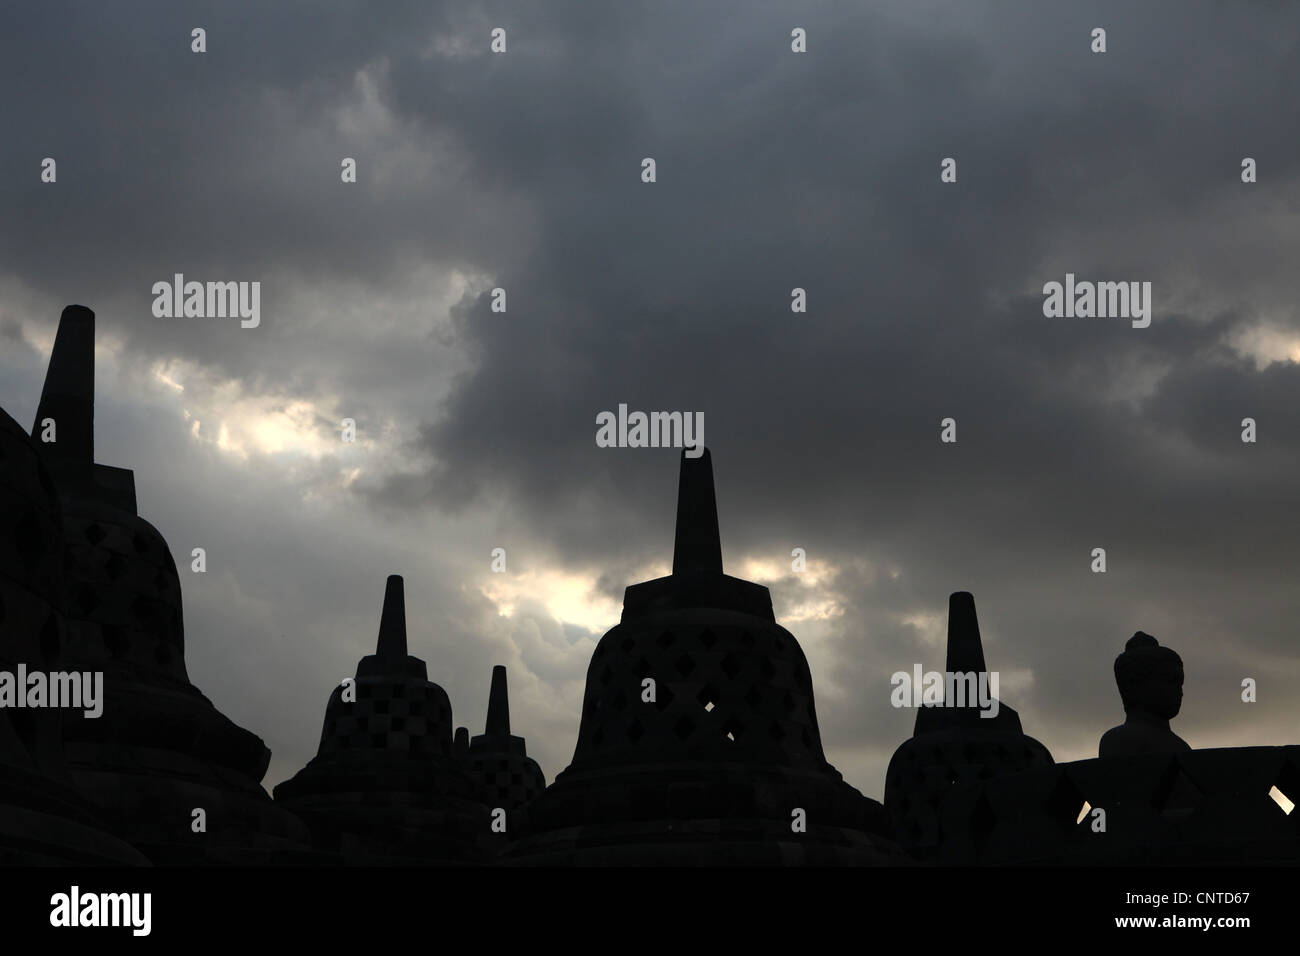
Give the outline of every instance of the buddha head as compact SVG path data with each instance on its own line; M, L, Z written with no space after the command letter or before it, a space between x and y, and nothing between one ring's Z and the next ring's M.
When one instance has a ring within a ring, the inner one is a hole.
M1184 671L1180 656L1170 648L1161 646L1153 636L1140 631L1127 641L1124 651L1114 661L1114 674L1126 713L1140 713L1167 720L1177 716L1181 706Z

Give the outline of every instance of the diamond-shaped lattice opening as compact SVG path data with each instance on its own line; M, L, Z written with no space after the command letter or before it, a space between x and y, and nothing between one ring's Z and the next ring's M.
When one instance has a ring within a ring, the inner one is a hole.
M39 639L39 644L41 655L46 663L54 663L59 658L60 650L60 639L58 621L53 612L47 616L42 628ZM3 619L3 605L0 601L0 619Z
M632 637L629 636L624 638L620 645L621 648L624 653L628 653L635 646L635 642Z
M53 498L56 494L56 490L46 468L41 467L38 472L38 478L42 487L46 492L48 497Z
M776 671L775 667L769 659L763 658L760 669L763 679L770 682L775 677Z
M657 685L656 692L655 706L661 712L667 709L671 702L675 699L675 695L667 684Z
M84 538L92 545L98 545L108 535L98 523L92 523L84 529L83 534Z
M706 684L704 688L696 695L696 699L706 710L711 711L720 697L715 687L711 684Z
M88 614L100 605L100 599L93 586L84 583L79 589L76 598L77 606L82 613Z
M970 831L973 841L978 849L982 850L987 843L992 834L997 822L996 814L986 796L982 792L972 812L970 819Z
M769 734L774 740L779 741L783 740L785 736L785 729L776 721L772 721L768 727Z
M673 733L683 742L693 734L696 728L695 723L688 716L684 715L673 725Z
M656 639L656 643L661 649L665 649L668 647L674 642L675 638L671 631L666 630Z
M713 702L709 701L704 705L704 709L708 712L712 712L715 706Z
M721 660L719 665L724 674L730 679L734 680L741 670L741 662L733 655L729 653Z
M734 742L735 740L733 733L729 732L724 736L730 741Z
M111 581L116 581L122 577L126 572L128 568L127 561L119 554L114 552L105 565L105 571Z
M613 702L614 709L620 712L627 708L627 699L625 693L621 690L614 695Z
M24 514L15 527L15 542L19 553L29 566L34 561L45 552L40 531L40 525L33 512L29 511Z
M138 532L133 535L132 542L137 553L144 553L150 549L150 543L148 537Z
M700 635L699 639L705 648L710 648L717 642L718 638L716 634L711 629L705 629Z
M739 719L732 717L723 724L723 730L727 738L734 741L740 738L745 729L745 725Z
M750 688L746 694L744 700L751 710L759 710L762 703L762 694L756 685Z
M755 639L754 635L747 630L742 632L740 639L743 645L748 648L753 646Z
M687 654L683 654L678 659L675 664L676 669L684 678L689 676L694 670L696 665L693 659Z
M626 734L628 738L632 743L636 743L644 735L645 731L643 726L638 719L634 719L627 729Z
M130 606L129 611L133 618L140 623L148 625L153 623L156 617L155 608L149 600L142 596L136 598Z

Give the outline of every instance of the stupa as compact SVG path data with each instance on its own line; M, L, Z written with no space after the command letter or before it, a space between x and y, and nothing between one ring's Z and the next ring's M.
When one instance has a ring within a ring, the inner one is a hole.
M512 862L535 864L872 864L898 861L880 805L849 786L823 755L808 664L796 638L776 623L768 588L724 574L710 452L695 458L682 454L672 574L626 588L622 620L599 641L589 667L574 759L549 788L519 811L518 839L507 854Z
M53 481L26 431L0 409L0 670L14 679L18 693L25 693L27 680L18 685L18 673L36 671L46 675L62 671L65 623L61 609L64 575L61 509ZM86 800L76 791L65 763L62 736L63 712L54 708L0 708L0 865L106 864L145 865L146 857L104 829Z
M473 736L463 757L470 772L482 789L484 799L491 808L500 808L511 811L525 804L545 788L544 774L536 761L527 756L525 739L511 733L506 668L500 665L493 667L484 735Z
M74 304L62 314L32 434L59 498L65 570L61 600L67 625L62 655L64 669L103 672L103 716L89 720L79 712L65 712L62 729L71 778L112 830L156 863L255 863L302 862L310 837L302 822L275 806L260 784L271 756L260 738L230 721L189 681L185 665L181 589L176 566L163 536L137 513L133 472L94 462L94 312Z
M490 813L480 800L479 787L453 754L452 711L446 692L428 679L426 662L408 654L403 579L394 574L387 579L376 652L360 659L355 676L334 689L328 702L317 755L292 778L275 787L275 799L307 820L320 848L340 854L345 863L361 865L477 863L491 855Z
M1102 736L1099 757L965 781L951 788L941 805L943 840L934 859L944 864L1161 866L1294 865L1300 861L1300 745L1192 749L1169 729L1168 720L1180 711L1184 670L1177 654L1140 630L1129 641L1113 667L1128 719Z
M950 704L918 707L913 735L895 750L886 774L885 801L900 844L923 860L931 857L946 838L941 822L944 801L954 789L965 784L1054 764L1051 754L1040 742L1024 734L1018 712L999 699L994 717L994 708L981 709L978 701L967 700L959 707ZM987 675L974 598L968 591L950 595L946 663L947 674Z

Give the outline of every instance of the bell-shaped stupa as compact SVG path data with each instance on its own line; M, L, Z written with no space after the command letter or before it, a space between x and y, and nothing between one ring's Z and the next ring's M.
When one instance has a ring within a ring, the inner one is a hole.
M7 685L0 689L0 859L0 865L103 864L145 864L147 859L126 843L106 832L87 801L76 791L65 763L62 735L63 712L58 709L25 706L33 674L40 673L48 688L51 675L64 673L62 652L66 631L61 608L64 582L63 534L60 504L54 484L30 436L6 413L0 409L0 680Z
M511 734L506 668L500 664L493 668L489 696L489 701L484 734L471 738L464 756L465 764L482 789L483 797L490 807L512 811L525 804L545 788L545 779L539 764L527 755L524 737Z
M784 864L884 863L897 861L880 804L850 786L824 756L815 712L810 668L796 639L776 623L768 588L723 574L711 456L705 449L699 457L682 455L672 575L626 588L622 620L599 641L589 667L578 739L572 763L545 792L523 808L510 860L527 863Z
M355 676L334 689L328 703L317 755L292 778L275 787L275 799L307 820L320 848L340 854L345 862L359 865L469 863L483 861L491 844L489 811L479 798L479 787L453 754L452 710L445 690L428 679L425 661L408 654L403 579L395 574L387 579L376 652L360 659Z
M943 799L958 786L1054 764L1050 752L1038 741L1024 734L1018 713L1007 704L986 693L981 701L979 688L997 688L989 681L973 595L965 591L950 595L946 664L946 686L960 688L961 701L946 699L940 704L919 707L912 736L896 749L886 773L885 801L900 843L919 857L929 858L943 838L940 825Z
M65 563L62 602L67 628L61 659L68 670L103 673L103 713L96 719L66 710L62 729L68 766L75 783L111 828L156 863L255 863L303 861L309 835L301 821L276 807L260 785L271 755L260 738L230 721L190 682L185 669L181 590L175 562L161 533L137 514L133 472L94 462L94 312L82 306L68 306L62 314L31 438L46 464L60 502Z

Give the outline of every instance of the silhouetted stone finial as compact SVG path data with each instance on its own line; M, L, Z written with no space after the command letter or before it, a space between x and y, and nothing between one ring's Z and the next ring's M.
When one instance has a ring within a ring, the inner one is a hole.
M380 676L395 677L400 675L419 680L427 680L427 669L424 661L410 655L408 650L403 576L391 575L387 578L376 649L376 653L364 657L358 662L357 676Z
M94 458L94 367L95 313L81 305L70 305L63 310L32 432L33 438L40 442L43 421L47 418L55 421L56 441L39 444L46 458L90 468Z
M974 599L971 592L953 592L950 596L946 666L949 673L984 673L986 668Z
M408 655L404 593L404 581L401 575L390 575L387 579L378 638L376 656L382 659L405 659Z
M710 453L706 447L699 458L688 457L684 449L681 460L673 569L674 574L694 570L710 571L719 573L723 571L717 509Z
M506 667L497 664L492 671L488 709L484 733L469 739L464 757L465 764L480 785L489 806L511 809L524 805L545 787L545 776L536 761L528 757L524 738L511 734L510 725Z
M453 754L459 758L463 758L467 753L469 748L470 740L468 728L464 727L457 727L454 732L453 745Z
M493 667L485 729L486 735L510 735L510 726L506 668L500 664Z

